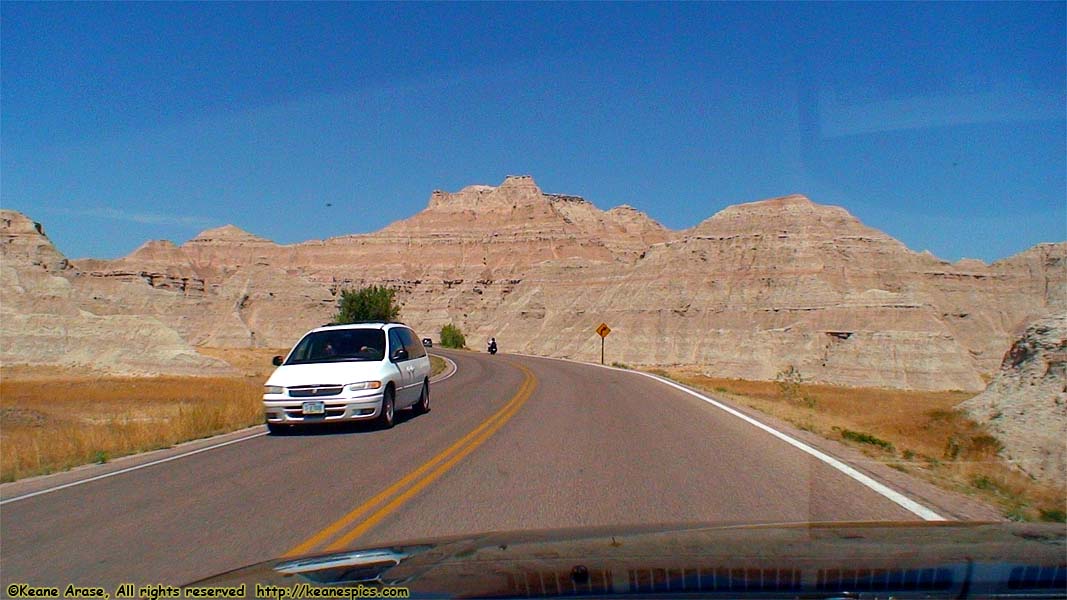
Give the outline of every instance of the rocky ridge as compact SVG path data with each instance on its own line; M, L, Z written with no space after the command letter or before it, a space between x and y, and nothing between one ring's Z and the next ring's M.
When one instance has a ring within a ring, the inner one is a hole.
M173 329L154 316L116 313L111 311L91 312L85 309L95 301L78 282L79 271L51 244L40 225L15 212L0 210L0 247L3 251L0 266L0 363L7 365L52 365L124 375L188 374L209 375L229 374L232 370L225 363L200 355Z
M516 176L497 186L469 186L455 193L433 191L425 210L374 233L279 245L231 226L210 230L182 245L151 241L122 259L76 261L62 276L81 293L80 307L96 315L129 315L156 318L193 345L288 347L306 330L329 320L341 288L381 283L398 288L404 319L422 334L434 336L444 323L455 322L474 346L494 335L505 350L589 360L599 359L599 339L592 330L603 320L614 329L607 341L608 360L636 364L698 364L716 376L770 379L792 364L811 382L900 388L981 390L1020 328L1035 317L1065 306L1067 243L1045 244L989 266L979 261L943 262L928 253L915 253L885 233L866 227L842 208L820 205L796 195L729 207L689 230L671 231L629 206L603 211L580 197L542 192L529 176Z

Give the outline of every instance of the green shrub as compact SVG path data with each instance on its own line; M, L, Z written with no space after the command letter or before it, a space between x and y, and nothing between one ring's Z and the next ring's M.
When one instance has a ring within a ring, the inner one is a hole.
M342 290L339 297L338 311L334 318L334 322L338 324L352 323L362 321L395 321L399 316L400 308L396 303L394 289L383 286L371 286L355 290Z
M854 431L847 429L840 429L840 436L844 439L880 447L890 452L894 452L894 447L892 443L881 439L867 433Z
M440 337L440 344L444 347L461 349L466 347L464 335L459 328L452 324L447 324L441 328Z
M1064 523L1067 522L1067 512L1061 509L1040 509L1040 519L1043 521Z

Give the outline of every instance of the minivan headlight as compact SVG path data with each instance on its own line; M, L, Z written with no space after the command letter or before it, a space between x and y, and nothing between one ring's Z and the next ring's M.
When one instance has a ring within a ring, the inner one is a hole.
M362 382L351 384L347 386L348 391L359 391L371 389L378 389L382 386L381 381L365 381L367 382Z
M281 394L285 394L285 389L283 386L269 385L265 385L264 388L264 394L273 395Z

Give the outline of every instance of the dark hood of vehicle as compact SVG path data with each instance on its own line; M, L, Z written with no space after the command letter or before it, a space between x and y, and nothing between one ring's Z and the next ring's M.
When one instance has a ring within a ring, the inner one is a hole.
M290 559L271 560L210 578L193 586L248 584L248 595L254 595L256 584L279 586L404 586L414 597L496 598L629 596L634 597L690 596L827 597L855 594L859 597L911 596L934 597L1062 597L1067 591L1067 528L1061 524L986 523L886 523L881 522L771 525L684 525L590 528L481 534L413 541Z

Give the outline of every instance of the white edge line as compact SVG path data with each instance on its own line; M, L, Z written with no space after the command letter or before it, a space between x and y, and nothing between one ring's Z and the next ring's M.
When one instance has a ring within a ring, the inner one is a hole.
M0 501L0 506L22 500L72 487L126 473L175 460L189 456L267 435L267 432L263 431L255 434L168 457L163 459L156 460L92 477L71 482L57 486L18 496ZM456 363L447 357L435 354L447 362L451 367L450 372L442 378L430 380L434 383L438 383L452 377L458 370Z
M267 435L266 431L257 433L225 442L186 452L165 458L133 466L107 473L22 495L0 501L0 506L10 503L57 491L130 472L197 454L230 445Z
M836 469L924 520L931 521L944 521L949 520L938 513L877 481L840 460L804 443L716 400L667 379L645 372L558 358L515 353L516 355L568 362L641 375L677 389L704 401L774 436Z

